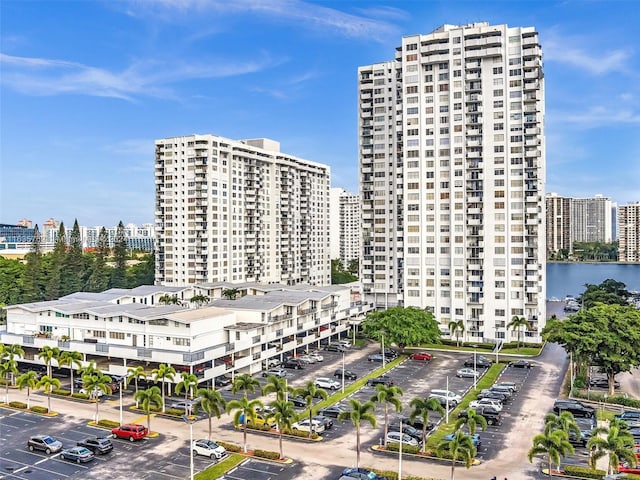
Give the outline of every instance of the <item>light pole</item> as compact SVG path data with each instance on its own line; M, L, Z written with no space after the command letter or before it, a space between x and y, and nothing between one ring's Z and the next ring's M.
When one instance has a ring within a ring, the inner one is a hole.
M194 420L190 419L188 415L183 415L182 418L184 422L189 424L190 434L190 441L189 445L190 457L190 480L194 480L194 472L193 449L193 426Z
M474 390L476 390L477 382L477 364L476 366L477 359L476 355L477 351L476 348L477 350L478 345L475 344L471 346L474 348L474 371L473 375L474 380L473 385Z
M386 363L385 359L385 355L384 338L384 334L382 334L382 343L381 341L382 349L382 366L385 367Z
M445 423L447 423L448 425L449 419L449 378L447 375L446 380L446 392L445 409L446 413L445 414Z
M345 389L345 352L343 349L342 356L342 393L344 393Z
M398 479L402 479L402 454L403 448L402 450L403 444L403 420L401 416L400 421L400 433L399 452L398 473Z
M118 383L119 385L119 420L121 426L123 423L123 394L122 392L124 384L124 379L120 379Z

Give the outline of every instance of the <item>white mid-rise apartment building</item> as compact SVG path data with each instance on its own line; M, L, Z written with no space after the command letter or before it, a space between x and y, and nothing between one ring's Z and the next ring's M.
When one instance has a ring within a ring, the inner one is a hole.
M426 35L404 36L393 60L359 68L359 148L361 192L363 207L363 254L361 272L365 297L379 308L400 305L431 309L445 330L450 321L464 321L466 341L514 340L518 334L506 327L514 316L525 317L530 325L524 336L528 341L538 341L545 321L545 201L544 78L542 68L542 52L535 29L478 23L462 26L445 25Z
M571 198L571 234L572 242L612 242L612 220L611 216L612 208L612 203L611 198L596 194L593 198Z
M234 140L207 134L160 139L155 142L156 226L156 283L178 286L206 282L249 282L324 285L330 284L329 213L330 170L328 166L298 158L281 152L279 143L268 139Z
M331 217L330 221L331 227L331 259L340 259L345 269L351 261L360 259L361 251L361 204L359 195L348 192L341 188L331 188Z
M624 262L640 262L640 202L636 202L618 206L619 248L619 261Z

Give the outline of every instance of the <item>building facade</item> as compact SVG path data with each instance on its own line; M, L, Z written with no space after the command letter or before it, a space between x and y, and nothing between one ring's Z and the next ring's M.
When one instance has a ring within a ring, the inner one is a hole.
M156 227L156 283L177 286L206 282L248 282L324 285L330 285L329 213L330 170L328 166L281 153L279 143L268 139L232 140L214 135L191 135L163 139L155 141Z
M619 261L624 262L640 262L640 202L632 203L618 206L619 248Z
M608 243L612 242L612 223L611 219L612 203L610 198L598 194L590 198L572 198L571 203L571 233L572 242L603 242Z
M360 259L361 250L361 204L359 195L353 194L341 188L331 188L331 213L330 218L331 232L330 236L331 254L331 259L340 259L345 269L351 261Z
M358 68L360 189L363 205L363 254L360 273L366 298L380 308L396 305L429 308L445 328L452 321L463 320L467 341L495 341L516 339L508 324L515 315L528 319L527 340L539 340L545 317L545 189L544 84L541 49L535 29L478 23L462 26L444 25L428 35L405 36L395 52L395 60Z
M565 249L567 253L572 251L571 228L571 198L567 197L562 197L555 193L550 193L545 196L546 208L546 247L548 252L558 252Z

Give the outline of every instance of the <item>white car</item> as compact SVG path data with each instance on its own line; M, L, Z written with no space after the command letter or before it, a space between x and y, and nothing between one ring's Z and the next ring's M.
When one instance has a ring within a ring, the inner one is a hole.
M464 378L472 378L480 376L478 371L471 368L463 368L458 370L457 369L456 375L457 377Z
M341 388L341 383L333 379L326 377L319 377L321 378L316 378L315 382L315 386L319 388L331 390L336 390Z
M298 358L304 362L309 364L313 364L317 362L317 360L311 356L309 355L303 354L305 355L300 355Z
M212 459L220 459L227 453L225 448L210 440L204 439L195 440L192 445L192 450L195 455L200 455L208 457Z
M479 407L483 407L487 406L492 408L501 413L503 407L502 403L498 400L490 399L481 399L479 400L475 400L469 403L469 407L475 409Z
M79 393L88 395L91 399L100 398L105 395L104 394L103 390L96 388L92 391L90 393L87 389L83 388L82 388Z
M300 421L293 424L291 428L294 431L301 431L310 432L310 423L309 419L305 419ZM317 420L312 420L311 424L312 426L313 432L320 433L324 432L325 428L324 423Z
M310 352L308 355L316 360L316 362L322 362L323 360L323 356L318 352Z
M400 434L400 432L390 431L387 435L387 442L392 443L401 443L404 445L417 446L419 445L418 441L414 438L407 434Z
M335 343L337 343L341 345L345 348L350 348L351 346L351 342L348 340L340 340Z

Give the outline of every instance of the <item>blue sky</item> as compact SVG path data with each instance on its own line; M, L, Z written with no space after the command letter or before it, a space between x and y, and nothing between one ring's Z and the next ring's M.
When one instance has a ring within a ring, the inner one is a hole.
M154 209L153 142L158 138L196 133L213 133L234 139L267 137L280 141L284 152L332 165L332 185L358 192L356 67L390 59L403 34L428 33L444 23L463 24L478 21L537 27L543 49L546 79L547 191L574 196L608 195L620 203L640 200L640 43L639 39L640 9L637 1L396 1L206 0L74 1L2 0L0 7L0 222L13 223L25 216L40 224L51 216L70 225L76 217L81 225L152 222Z

